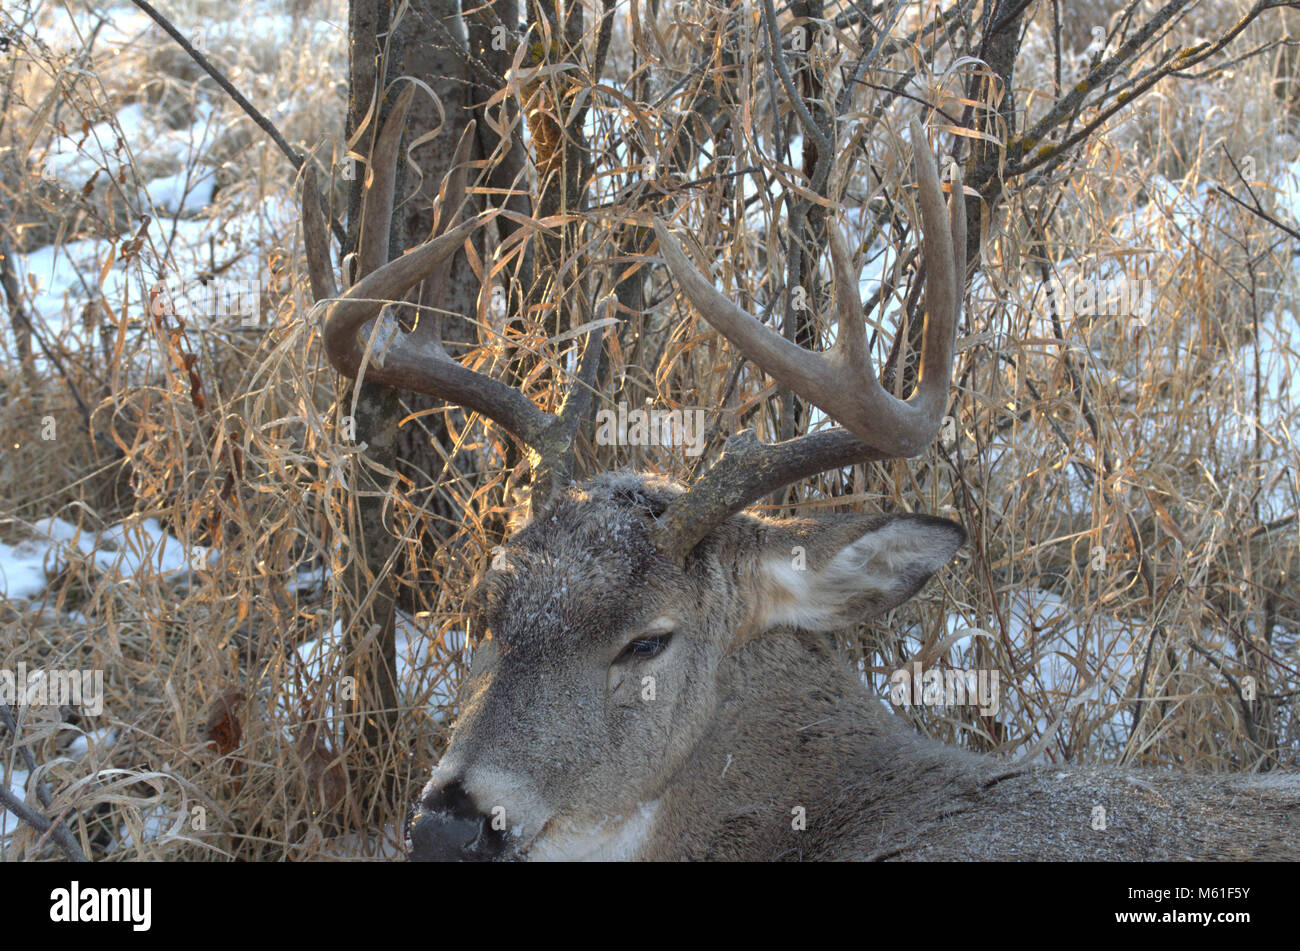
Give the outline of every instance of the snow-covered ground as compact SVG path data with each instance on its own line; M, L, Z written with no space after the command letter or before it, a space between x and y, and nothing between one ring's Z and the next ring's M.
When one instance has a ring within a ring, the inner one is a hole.
M220 140L239 124L249 124L237 107L211 85L189 87L187 102L179 83L162 99L146 94L84 125L70 108L59 115L65 134L43 135L33 142L28 168L47 185L81 197L101 213L109 210L120 233L68 241L62 237L15 259L25 310L40 337L77 349L100 342L79 340L85 303L101 299L134 330L147 327L152 292L166 291L172 311L188 319L190 329L229 328L231 315L213 312L214 289L199 278L217 269L216 294L228 287L264 287L268 279L265 250L281 236L295 233L297 214L292 187L259 196L257 189L226 176L227 199L215 205L223 153ZM49 584L73 559L85 560L98 582L129 591L145 584L164 584L182 594L196 572L217 568L221 552L184 544L153 518L134 517L110 524L53 516L25 522L5 521L0 546L0 600L18 608L43 601ZM342 24L251 10L240 16L176 23L195 45L224 63L275 63L289 38L342 59ZM87 64L76 57L92 34L99 65L153 43L167 55L183 56L142 11L128 4L86 11L46 4L32 28L47 54L80 70ZM63 723L59 736L69 736L58 757L102 761L119 734L110 726L85 732ZM10 745L0 744L0 778L15 796L36 803L26 766ZM177 817L145 810L139 822L123 827L118 847L131 847L135 837L154 838L173 833ZM157 365L134 339L127 340L125 380L146 385L157 382ZM262 106L274 122L282 123L303 107L290 93ZM319 590L328 572L309 564L289 586L300 591ZM9 320L0 321L0 360L11 359L16 349ZM0 809L0 855L15 826L12 815ZM416 655L419 630L404 627L406 658ZM122 255L125 240L142 234L138 255ZM94 621L74 613L64 619L81 628ZM37 348L37 372L53 372ZM124 712L105 711L108 722Z
M97 533L87 532L62 519L51 517L30 526L31 536L11 545L0 543L0 597L31 600L39 596L51 578L64 568L68 551L76 551L90 559L99 571L126 581L148 576L169 580L191 569L205 567L214 552L200 546L186 547L162 529L157 520L150 518L128 521L109 526Z
M244 194L216 209L212 204L219 177L219 140L236 124L249 122L223 94L198 93L187 105L187 121L177 128L175 111L147 101L134 101L84 128L70 121L66 133L39 140L29 160L35 174L70 193L83 195L93 207L123 206L131 217L115 221L132 235L148 217L138 257L121 257L125 234L58 242L17 256L17 269L28 313L41 336L56 340L75 328L86 302L102 298L113 311L138 321L149 313L149 289L164 285L174 296L203 294L200 276L216 269L218 282L265 287L269 280L263 253L273 237L293 233L298 217L291 188L250 201ZM79 50L89 32L102 19L95 47L101 57L113 49L127 50L142 37L153 37L159 28L134 6L73 12L43 7L38 36L54 52ZM287 15L259 14L196 26L190 34L203 34L207 51L279 42L277 38L307 34L317 43L338 44L341 27L321 20L297 22ZM298 107L291 95L265 108L273 121L282 121ZM0 354L13 352L14 342L8 320L0 324ZM196 303L184 316L202 319L206 308ZM135 363L142 383L149 373L146 363Z

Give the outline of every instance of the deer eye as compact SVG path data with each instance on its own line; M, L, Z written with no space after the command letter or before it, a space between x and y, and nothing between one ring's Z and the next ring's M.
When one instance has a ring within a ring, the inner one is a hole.
M620 655L619 660L645 660L659 655L664 650L671 639L671 633L662 634L634 639L624 649Z

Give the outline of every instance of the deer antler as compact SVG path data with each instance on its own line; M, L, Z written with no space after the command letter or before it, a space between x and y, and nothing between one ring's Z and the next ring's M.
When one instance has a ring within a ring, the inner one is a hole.
M439 195L435 235L429 241L390 262L388 256L398 146L415 86L411 85L398 97L373 146L370 179L363 198L358 251L358 280L341 296L337 293L330 265L328 239L318 199L314 168L304 166L302 215L313 297L324 305L323 332L327 357L338 372L353 379L363 373L368 381L414 390L451 402L491 419L528 446L533 479L533 501L544 500L572 477L574 436L590 404L600 355L601 329L588 333L577 377L558 415L543 412L523 393L494 378L462 366L443 348L438 321L422 320L416 332L402 333L385 310L423 280L444 280L451 257L495 212L487 211L457 224L465 199L469 155L475 129L473 121L465 128ZM372 321L391 321L392 342L384 354L366 353ZM597 316L605 317L606 300Z
M662 220L653 221L660 249L674 279L701 315L748 358L777 381L822 409L841 426L775 444L760 444L749 431L729 439L722 455L697 483L670 504L655 526L655 543L665 555L681 563L698 542L726 518L775 489L821 471L867 461L915 456L935 439L946 407L966 269L966 223L960 173L955 171L946 213L935 159L916 120L911 125L926 266L925 319L920 371L913 395L902 401L882 388L869 357L853 259L836 228L829 228L838 330L836 344L824 354L804 350L727 299L688 259Z

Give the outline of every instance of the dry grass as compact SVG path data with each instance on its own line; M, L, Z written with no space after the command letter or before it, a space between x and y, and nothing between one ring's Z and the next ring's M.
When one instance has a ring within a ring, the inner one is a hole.
M17 44L0 72L7 89L1 130L4 236L21 254L49 246L88 249L77 294L24 360L12 333L0 358L0 542L18 543L52 514L80 528L84 544L59 547L40 599L0 601L0 669L40 666L104 671L104 713L94 718L51 707L20 707L20 733L89 855L113 859L316 859L394 854L402 803L361 817L368 778L346 775L339 756L340 691L349 662L325 635L349 615L338 540L357 532L349 487L364 456L342 427L352 397L325 364L306 306L305 269L291 206L295 183L284 160L155 29L124 45ZM1228 159L1252 158L1253 182L1268 206L1296 147L1288 97L1268 93L1284 64L1262 55L1205 77L1163 83L1051 177L1015 183L991 228L966 308L951 416L942 445L917 459L827 474L798 489L796 510L922 510L960 519L972 534L958 566L893 618L857 631L846 644L876 686L909 659L999 670L1003 687L1000 713L912 708L919 729L982 750L1210 771L1297 767L1300 738L1296 407L1269 382L1295 378L1297 291L1291 241L1210 188L1246 194ZM781 198L802 163L798 151L777 153L753 42L741 31L730 154L675 177L663 148L712 86L724 6L701 6L676 25L665 15L644 40L662 59L637 121L610 99L593 108L589 137L597 165L583 237L589 268L573 291L589 295L641 260L646 211L670 211L739 302L760 314L784 299ZM445 740L453 687L462 672L460 594L486 563L516 502L501 433L442 409L456 441L443 476L393 494L394 571L411 621L410 664L389 771L399 789L413 795ZM752 425L767 439L783 432L782 400L679 301L654 266L644 308L630 313L608 341L611 376L604 404L709 407L714 453L727 433ZM288 138L328 156L342 123L345 47L325 30L315 42L210 43L215 60L254 102L281 105L274 117ZM858 233L870 274L891 274L909 221L907 147L895 137L916 107L891 103L869 140L839 157L845 227ZM155 311L149 292L160 273L194 273L255 273L267 289L258 326ZM181 544L220 552L180 572L113 572L104 529L154 519ZM1151 282L1139 314L1055 313L1044 289L1049 275ZM183 170L216 175L216 199L189 214L214 241L177 239L165 213L141 200L142 184ZM535 317L501 326L486 320L468 360L496 367L522 353L562 367L574 340L552 340ZM151 117L145 139L131 139L115 120L79 148L106 168L89 191L39 172L41 160L135 102ZM1051 104L1048 20L1040 15L1027 37L1017 101L1034 116ZM649 466L686 478L695 462L680 451L583 444L582 467ZM174 152L155 147L160 129L186 129L211 106L218 110L177 169ZM886 360L907 291L905 279L888 291L875 351ZM913 91L932 102L958 93L960 72L937 63ZM35 20L6 12L3 29L43 38L56 8L30 0ZM636 89L626 23L619 20L610 69ZM22 827L0 846L11 859L50 854ZM231 16L226 1L177 8L178 24ZM342 9L319 3L287 10L305 32ZM458 526L430 525L430 493L466 514ZM548 409L558 396L540 372L525 386ZM106 728L115 739L73 754L80 733ZM1179 26L1171 43L1216 29L1204 16ZM7 735L0 768L8 782L23 763ZM766 192L731 171L753 167L772 184ZM854 108L866 119L881 101L865 89ZM903 69L926 61L907 49L889 60ZM829 313L821 288L811 290L812 315Z

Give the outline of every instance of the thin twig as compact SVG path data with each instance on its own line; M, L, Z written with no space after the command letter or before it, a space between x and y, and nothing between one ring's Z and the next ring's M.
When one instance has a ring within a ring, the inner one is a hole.
M60 820L52 822L13 795L5 785L0 785L0 804L40 833L45 837L52 838L70 861L83 862L88 861L76 840ZM19 733L17 721L7 703L0 703L0 720L9 731L14 745L22 757L30 776L35 775L37 768L36 760L28 745L19 743ZM37 781L35 787L37 798L46 809L51 807L52 799L43 782Z
M1243 201L1219 185L1214 185L1213 190L1286 234L1295 240L1300 241L1300 231L1289 226L1264 210L1262 207L1254 206Z
M784 53L776 23L776 16L772 0L764 0L763 14L767 28L769 56L776 69L789 100L805 132L815 143L821 155L829 154L833 148L830 139L813 118L795 87L794 81L784 57Z
M54 823L19 799L10 792L6 786L0 784L0 806L12 813L19 819L41 833L43 838L50 838L64 854L69 861L78 862L89 862L75 839L61 821Z

